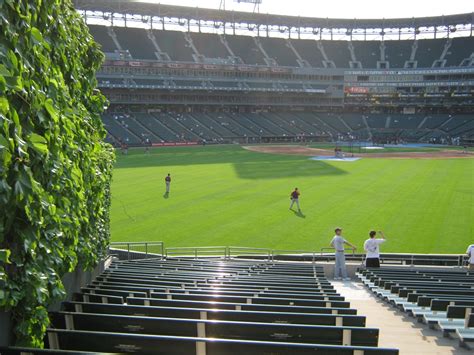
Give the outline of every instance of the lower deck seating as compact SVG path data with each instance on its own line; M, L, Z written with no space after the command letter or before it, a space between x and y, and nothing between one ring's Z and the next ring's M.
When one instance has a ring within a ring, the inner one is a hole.
M376 269L359 270L358 276L367 287L380 297L427 324L432 328L441 330L445 335L459 340L460 345L474 350L474 276L467 271L456 269L437 269L380 268Z
M337 139L346 137L362 141L369 140L370 134L383 137L385 141L428 142L431 136L462 137L474 130L474 115L431 115L427 117L422 114L359 114L347 113L335 114L331 113L291 112L236 113L216 112L170 113L145 113L106 113L103 118L110 140L138 144L148 138L151 142L204 141L216 143L227 142L233 139L259 137L287 137L296 141L302 136L312 139L319 137ZM117 121L111 117L121 117Z
M378 348L379 329L366 327L366 318L358 314L343 297L339 295L324 275L323 269L310 264L288 263L267 263L237 260L206 260L172 259L154 259L127 261L114 261L109 268L73 297L72 301L64 302L60 311L50 313L51 325L47 332L46 346L51 349L103 352L126 352L146 354L265 354L399 354L397 349Z

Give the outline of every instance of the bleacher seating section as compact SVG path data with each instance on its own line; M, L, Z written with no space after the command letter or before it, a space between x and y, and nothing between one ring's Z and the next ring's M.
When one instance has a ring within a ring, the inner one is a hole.
M350 136L358 140L365 140L369 138L369 133L388 134L393 137L397 137L408 142L427 141L432 137L447 135L454 137L460 137L474 132L474 122L471 115L431 115L413 114L409 115L399 114L353 114L345 113L339 114L300 112L286 112L237 113L214 112L204 113L111 113L104 115L103 120L108 133L108 140L113 143L124 142L130 145L140 145L147 140L152 143L195 141L204 140L217 143L230 139L242 138L277 137L297 137L303 135L309 139L313 137L327 137L333 139Z
M434 328L443 331L444 335L458 339L461 346L474 349L474 315L473 311L474 303L474 274L464 270L428 268L424 269L392 268L360 270L357 275L369 289L383 299Z
M134 352L144 354L265 354L399 354L397 349L378 348L378 329L366 327L366 318L357 314L324 276L322 267L301 263L260 263L255 261L207 259L195 260L179 258L151 259L128 261L115 261L101 275L75 295L73 300L62 304L61 310L50 314L51 324L47 332L46 345L49 349L103 352Z
M156 49L147 34L145 29L117 27L112 27L122 50L128 50L133 59L145 59L156 60ZM190 45L185 39L185 33L176 31L162 30L152 30L160 50L167 53L171 59L177 61L194 62L198 60ZM244 64L255 65L267 65L262 52L251 36L226 35L225 38L234 54L242 60ZM227 60L231 55L216 34L200 33L194 33L190 36L195 47L200 54L206 58L222 59ZM275 60L278 65L298 67L298 63L295 55L282 38L260 37L260 42L267 55ZM440 58L446 43L447 39L421 39L416 41L417 48L415 58L418 68L431 68L434 61ZM410 58L414 40L389 40L384 42L385 48L385 60L389 62L389 68L403 68L405 64ZM362 68L377 68L377 62L381 60L380 41L358 41L352 42L356 59L361 62ZM351 57L347 41L337 40L322 40L321 43L329 61L333 61L338 68L350 68ZM473 53L474 37L448 39L452 42L446 54L446 66L459 66L464 58L469 58ZM324 58L315 40L303 40L293 39L290 41L302 58L315 67L323 67ZM111 37L107 32L107 26L89 25L92 35L102 46L104 52L113 53L118 49Z

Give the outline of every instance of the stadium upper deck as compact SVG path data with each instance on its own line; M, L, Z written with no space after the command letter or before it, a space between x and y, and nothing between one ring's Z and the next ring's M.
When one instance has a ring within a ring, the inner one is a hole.
M289 110L324 113L358 113L365 131L391 129L394 124L387 118L400 113L399 121L404 122L404 114L418 114L417 119L453 114L472 114L474 107L474 59L473 14L408 19L354 20L309 18L202 9L127 1L90 1L76 0L75 6L84 16L95 39L101 44L107 59L98 75L99 85L112 104L112 112L163 112L195 112L194 119L202 126L213 127L212 123L200 121L201 112L253 112L279 110L284 117ZM167 140L180 139L182 122L173 122L179 126L153 131L156 136L171 136ZM373 114L385 114L375 125L361 118ZM349 123L337 128L334 134L351 132ZM198 137L212 138L212 133L198 132ZM409 136L432 137L426 134L410 132ZM236 135L215 133L217 139ZM292 136L292 131L285 129L280 135ZM405 126L410 127L412 122L408 119ZM250 138L250 131L241 135ZM253 131L245 125L244 130ZM432 122L437 127L442 123ZM330 124L337 126L333 119ZM465 133L462 129L457 135Z

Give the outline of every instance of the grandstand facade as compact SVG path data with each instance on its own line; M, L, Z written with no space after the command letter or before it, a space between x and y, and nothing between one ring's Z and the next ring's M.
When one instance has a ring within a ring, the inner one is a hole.
M254 14L124 1L101 1L75 1L75 5L85 18L94 37L102 46L107 59L97 75L99 86L112 104L103 118L112 143L133 145L201 142L218 143L231 142L312 141L359 140L379 142L425 142L448 143L470 142L474 133L474 59L473 14L413 19L364 20L324 19Z

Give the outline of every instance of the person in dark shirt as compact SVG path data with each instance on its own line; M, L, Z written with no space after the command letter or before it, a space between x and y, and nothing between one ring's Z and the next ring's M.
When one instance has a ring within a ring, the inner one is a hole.
M170 190L170 186L171 180L170 174L168 174L165 178L166 189L166 193L168 194Z
M300 206L299 203L299 199L300 193L298 189L299 188L295 188L295 190L291 192L290 196L291 202L290 207L290 211L295 203L296 203L297 208L298 206L298 211L301 212Z

